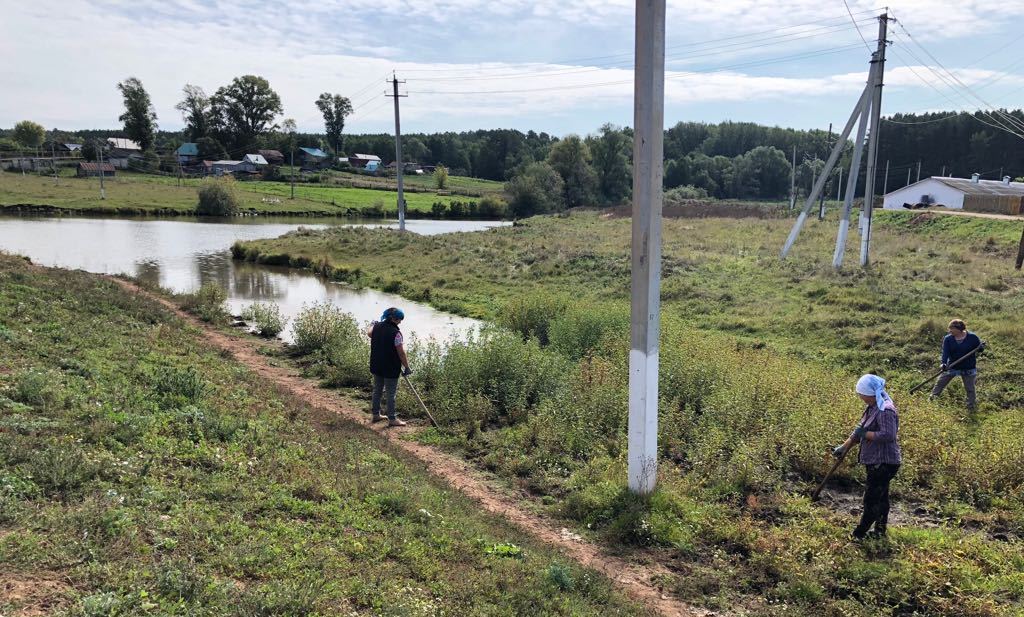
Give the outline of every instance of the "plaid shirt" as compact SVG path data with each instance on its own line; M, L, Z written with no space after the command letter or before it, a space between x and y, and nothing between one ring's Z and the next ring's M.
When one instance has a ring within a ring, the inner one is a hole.
M865 465L890 464L900 465L902 461L901 451L898 441L899 418L895 407L891 407L887 404L884 409L880 410L873 404L866 408L860 424L873 434L874 440L862 439L858 458L858 462Z

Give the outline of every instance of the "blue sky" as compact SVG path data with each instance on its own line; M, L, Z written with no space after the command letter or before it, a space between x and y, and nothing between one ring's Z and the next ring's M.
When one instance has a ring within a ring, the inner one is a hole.
M584 0L437 0L429 2L345 2L338 0L239 1L201 0L40 0L33 2L3 0L0 34L0 127L30 118L49 128L71 129L118 126L121 104L115 83L129 76L139 77L150 92L163 129L177 130L184 123L174 107L186 82L199 85L211 93L237 75L252 73L266 77L282 97L286 117L295 118L301 131L323 129L314 101L321 91L350 95L357 108L346 129L351 132L391 132L393 120L390 99L384 98L385 77L396 71L410 97L402 100L403 133L504 127L563 134L594 132L604 121L627 126L632 120L633 2ZM693 0L668 3L666 122L736 120L805 128L843 124L865 79L869 54L841 0ZM883 113L1024 105L1024 0L976 1L892 0L890 6L901 24L892 26ZM877 31L875 4L850 0L849 8L872 48Z

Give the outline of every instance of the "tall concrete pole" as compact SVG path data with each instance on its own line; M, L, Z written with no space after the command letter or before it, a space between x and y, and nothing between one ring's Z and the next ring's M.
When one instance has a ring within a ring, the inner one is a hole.
M792 159L791 176L791 182L790 205L789 207L791 210L795 208L796 200L795 182L796 160L796 147L794 144L793 149Z
M634 162L631 271L631 346L629 366L628 487L636 494L648 494L654 490L657 477L658 391L660 313L661 225L663 169L665 17L666 0L637 0L635 18Z
M103 169L103 152L104 142L101 141L98 146L99 173L100 183L100 196L101 200L105 200L104 177L105 173Z
M842 200L842 188L843 174L843 170L841 167L839 170L839 176L837 188L837 196L836 201L838 202Z
M861 239L860 256L860 266L865 267L869 262L871 226L873 212L878 153L880 145L880 116L887 41L886 42L888 16L884 12L879 18L878 46L874 62L874 83L871 113L871 126L864 205L862 211L864 221Z
M908 167L906 185L904 186L909 186L911 183L911 179L912 169Z
M819 207L818 220L824 220L825 210L825 192L824 189L821 193L819 201ZM832 135L833 124L830 121L828 133L828 139L831 143Z
M402 152L401 143L400 121L399 98L398 88L399 82L394 74L392 82L393 88L395 124L395 138L396 160L397 200L399 223L399 231L405 231L405 216L406 212L404 196Z
M833 148L822 172L818 178L809 196L788 237L780 254L780 259L785 259L796 240L805 222L810 209L820 193L823 189L826 180L839 157L849 135L858 118L862 115L865 101L870 101L870 87L865 87L844 129Z
M890 160L887 159L886 164L885 172L885 176L883 182L883 189L882 194L883 196L887 194L887 185L888 181L890 164Z
M919 161L917 165L917 176L916 181L920 181L921 177L921 166L922 164L920 160ZM943 171L946 170L944 166Z
M874 69L876 65L872 63L870 71L862 107L849 174L847 181L847 186L837 238L833 261L833 266L837 269L841 267L847 241L852 204L856 191L867 126L870 120L870 116L874 79Z

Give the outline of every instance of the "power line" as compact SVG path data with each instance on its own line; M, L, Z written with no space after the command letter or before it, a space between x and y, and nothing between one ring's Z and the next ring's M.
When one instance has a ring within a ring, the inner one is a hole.
M743 68L759 66L838 53L859 48L861 44L854 44L841 47L831 48L759 61L754 61L701 70L679 71L666 75L666 80L676 80L690 78L698 75L714 73ZM461 91L457 90L416 90L409 93L422 94L445 95L477 95L526 93L599 87L629 84L633 83L632 79L612 81L542 87L500 90Z

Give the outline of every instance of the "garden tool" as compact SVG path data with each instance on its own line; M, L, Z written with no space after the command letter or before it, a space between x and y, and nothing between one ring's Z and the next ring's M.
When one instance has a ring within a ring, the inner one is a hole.
M409 379L407 375L403 374L403 377L406 383L411 390L432 424L436 428L440 428L436 421L430 413L423 401L418 392Z
M970 352L961 357L956 361L930 376L925 380L916 385L909 390L911 394L928 384L945 372L953 369L956 365L970 357L984 350L986 345L986 344L983 340L980 345Z

